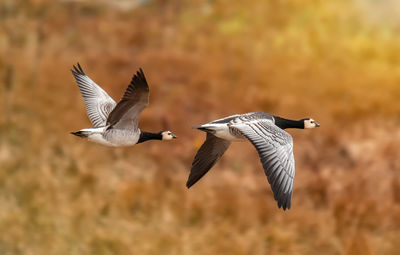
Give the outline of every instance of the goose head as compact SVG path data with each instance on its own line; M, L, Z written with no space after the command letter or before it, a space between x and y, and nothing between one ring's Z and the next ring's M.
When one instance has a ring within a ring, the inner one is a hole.
M304 128L307 129L318 127L321 127L319 126L321 125L316 122L311 118L305 118L307 119L303 119L304 124Z
M170 140L175 139L178 137L175 135L170 131L162 131L161 133L162 139L160 140Z

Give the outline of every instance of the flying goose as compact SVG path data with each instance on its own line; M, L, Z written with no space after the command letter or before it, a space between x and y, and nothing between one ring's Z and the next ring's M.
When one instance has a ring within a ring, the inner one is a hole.
M203 125L192 127L206 132L206 139L198 151L194 159L189 177L186 185L188 189L209 171L228 148L232 141L238 141L249 140L255 147L258 153L267 178L270 184L279 208L290 209L295 171L295 163L293 153L293 143L291 135L283 130L287 128L298 128L302 129L319 127L320 125L310 118L298 120L290 120L275 116L262 112L253 112L244 114L234 115L213 121Z
M178 137L169 131L162 131L158 133L154 133L142 131L138 128L139 115L149 102L149 88L142 69L140 69L133 77L122 98L118 104L99 86L88 77L78 63L71 71L75 78L84 100L88 116L94 127L80 130L71 134L84 138L86 138L90 141L99 143L103 145L116 147L121 146L130 146L150 140L170 140Z

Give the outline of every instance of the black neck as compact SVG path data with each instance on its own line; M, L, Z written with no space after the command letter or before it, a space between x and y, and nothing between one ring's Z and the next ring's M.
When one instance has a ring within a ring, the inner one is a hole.
M275 116L274 115L275 121L275 125L282 129L291 128L305 129L304 128L304 120L290 120Z
M139 139L137 143L141 143L149 140L162 140L162 134L160 133L153 133L149 132L141 131Z

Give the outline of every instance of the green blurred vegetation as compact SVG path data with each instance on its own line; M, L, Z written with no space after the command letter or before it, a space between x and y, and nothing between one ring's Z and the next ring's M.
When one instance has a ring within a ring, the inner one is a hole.
M400 110L400 3L394 0L377 1L343 0L199 1L141 0L99 1L2 0L0 7L0 254L400 254L400 148L399 114ZM277 208L255 151L250 144L233 145L211 172L189 191L184 186L194 154L202 142L204 134L191 130L190 126L228 115L259 110L290 118L312 117L322 124L320 129L290 131L295 141L296 176L292 210L284 212ZM142 66L150 84L150 106L143 112L140 125L146 130L170 129L180 137L177 141L166 143L152 142L129 148L105 148L70 136L69 132L90 126L80 94L69 70L78 60L90 77L118 100L134 72Z

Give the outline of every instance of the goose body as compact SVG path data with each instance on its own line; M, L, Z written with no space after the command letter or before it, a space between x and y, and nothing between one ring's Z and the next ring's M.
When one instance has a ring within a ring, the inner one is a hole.
M285 210L290 208L293 189L293 184L295 172L295 164L293 152L293 141L291 135L283 130L287 128L308 128L319 127L319 124L309 118L296 121L282 118L263 112L254 112L244 114L231 116L213 121L206 124L193 127L207 133L206 140L198 151L194 159L189 177L186 185L189 188L199 180L211 169L233 141L250 141L256 149L268 180L271 186L275 199L278 203L278 207Z
M91 128L83 129L77 132L72 133L75 135L82 137L86 137L89 141L98 143L107 146L114 147L129 146L137 144L141 133L140 129L138 130L125 130L111 129L107 130L107 127L102 127L100 128Z
M93 125L93 128L82 129L76 132L71 133L75 135L106 146L120 147L121 146L129 146L149 140L170 140L177 137L169 131L161 131L157 133L146 132L139 129L138 124L140 114L149 102L149 90L147 81L141 68L133 77L121 100L118 104L99 86L87 76L78 63L77 67L73 66L74 70L71 70L74 76L84 100L88 116Z

